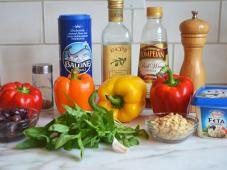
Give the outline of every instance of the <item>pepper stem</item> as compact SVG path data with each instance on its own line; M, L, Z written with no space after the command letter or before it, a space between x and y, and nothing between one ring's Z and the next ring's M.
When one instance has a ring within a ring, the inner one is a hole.
M120 96L116 96L106 95L107 100L109 100L114 108L122 108L124 104L124 101L122 97Z
M165 83L169 85L170 86L177 86L175 85L179 84L180 80L174 78L173 73L173 71L166 65L162 67L159 73L159 74L163 74L167 72L168 76L168 79Z
M96 96L98 95L98 91L96 90L90 95L89 99L89 103L93 110L96 111L103 113L109 112L104 108L105 107L99 106L97 105L95 101Z
M30 94L30 90L27 88L23 86L21 87L17 87L17 89L20 93L25 94Z
M79 68L75 67L77 68L72 69L71 74L71 80L79 80L78 76L79 72Z

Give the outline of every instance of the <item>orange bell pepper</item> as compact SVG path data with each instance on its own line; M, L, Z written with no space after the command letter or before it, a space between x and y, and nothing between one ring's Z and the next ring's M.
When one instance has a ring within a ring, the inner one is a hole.
M89 96L94 92L95 88L94 82L92 78L89 74L83 73L85 74L78 74L74 69L69 77L69 78L61 76L57 78L54 84L54 93L55 101L58 111L62 114L65 112L64 105L74 106L74 102L82 108L82 109L87 110L91 110L91 108L88 102Z

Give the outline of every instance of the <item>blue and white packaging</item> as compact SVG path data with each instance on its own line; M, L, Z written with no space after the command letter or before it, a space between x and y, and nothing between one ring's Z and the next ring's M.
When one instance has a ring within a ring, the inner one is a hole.
M204 86L199 89L195 94L192 99L192 105L196 106L196 113L199 120L198 133L199 137L210 137L223 138L227 138L227 87L209 86Z
M60 52L60 75L66 77L70 74L72 69L77 68L79 71L79 73L87 73L91 75L92 77L92 51L91 28L91 17L88 15L60 15L58 21L59 36Z

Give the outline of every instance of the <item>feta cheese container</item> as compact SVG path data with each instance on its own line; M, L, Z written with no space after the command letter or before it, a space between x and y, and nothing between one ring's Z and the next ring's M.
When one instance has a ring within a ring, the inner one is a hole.
M198 136L203 137L225 138L227 138L227 87L209 86L203 86L195 93L192 99L192 105L196 106L196 113L197 117L199 120L198 132Z

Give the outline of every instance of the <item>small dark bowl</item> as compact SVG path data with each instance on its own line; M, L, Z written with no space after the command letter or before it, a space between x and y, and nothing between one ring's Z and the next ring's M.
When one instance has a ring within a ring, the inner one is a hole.
M23 138L24 136L23 131L28 128L30 127L34 127L38 121L39 117L39 112L33 109L26 109L27 111L27 113L20 114L21 120L13 121L12 119L0 120L0 142L9 142L18 140ZM8 111L10 117L10 111L13 109L22 109L26 110L23 108L12 108L8 109L0 109L0 116L2 113L2 111Z

